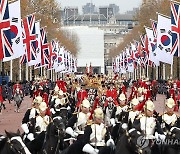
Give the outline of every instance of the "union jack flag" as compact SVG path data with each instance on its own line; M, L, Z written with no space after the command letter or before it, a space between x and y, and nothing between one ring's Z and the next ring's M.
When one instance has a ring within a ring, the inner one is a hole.
M175 57L176 56L180 57L180 4L177 3L173 1L172 0L170 4L171 6L171 22L172 38L172 48L171 55L172 53Z
M36 55L36 38L35 21L35 17L34 15L30 15L24 19L23 20L23 25L22 23L23 29L23 33L22 33L24 48L25 46L25 53L21 58L21 64L24 63L28 63L28 64L33 61L35 61L37 56Z
M49 56L50 62L48 68L50 69L54 67L55 60L56 62L57 60L57 51L58 51L56 43L53 39L49 45L49 49L50 55Z
M11 57L13 54L12 46L11 41L10 24L9 14L8 1L6 0L0 0L0 53L1 51L0 56L0 60L4 58L5 57Z
M151 23L154 37L157 38L157 21L151 19Z
M140 54L141 60L141 66L145 67L146 64L148 64L149 55L148 44L148 38L146 34L144 35L140 35L141 42L142 46L142 50Z
M40 30L41 38L40 40L41 44L41 66L47 65L50 63L49 54L50 56L49 51L49 45L47 41L47 34L45 28L41 28Z

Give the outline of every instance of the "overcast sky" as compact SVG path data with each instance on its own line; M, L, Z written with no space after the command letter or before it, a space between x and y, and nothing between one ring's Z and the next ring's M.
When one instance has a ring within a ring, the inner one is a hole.
M123 13L127 11L127 10L131 10L135 7L141 6L140 5L142 1L142 0L57 0L61 5L62 9L63 8L66 6L78 6L80 10L81 13L82 11L82 6L86 4L86 3L90 3L92 1L92 3L96 5L96 7L101 6L105 6L110 4L114 4L118 5L120 9L120 13Z

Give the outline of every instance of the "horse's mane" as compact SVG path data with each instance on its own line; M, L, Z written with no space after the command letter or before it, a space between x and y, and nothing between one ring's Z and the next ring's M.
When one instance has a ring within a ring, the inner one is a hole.
M1 141L0 139L0 152L1 150L4 146L8 139L6 136L5 139L4 137Z
M6 136L3 138L2 139L1 141L0 139L0 152L1 150L8 141L8 139L13 137L16 136L20 136L20 134L18 132L16 133L4 131L6 132ZM1 137L2 137L2 136L1 135Z

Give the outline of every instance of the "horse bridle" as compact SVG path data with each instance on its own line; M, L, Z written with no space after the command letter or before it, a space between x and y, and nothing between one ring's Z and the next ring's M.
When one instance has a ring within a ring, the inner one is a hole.
M57 135L53 135L59 139L57 140L57 145L56 145L56 148L55 148L56 150L55 150L55 154L58 154L58 148L60 143L60 133L61 132L58 126L55 125L54 121L53 124L55 127L57 129L58 133ZM43 151L45 154L48 154L47 151L44 148ZM44 144L45 144L46 141L46 135L48 135L46 134L45 136L45 141L44 141ZM59 119L59 117L55 117L55 118L53 118L53 120L57 118ZM47 133L47 132L46 133ZM44 146L44 145L43 146ZM51 147L52 148L52 147Z
M28 149L24 143L20 140L22 138L19 136L14 136L16 137L12 137L12 138L8 140L8 142L10 145L10 149L14 152L18 154L22 154L23 152L21 151L23 151L28 154L30 154L29 150ZM19 149L17 149L15 148L13 143L11 142L14 140L16 140L20 143L22 147Z
M128 135L134 131L136 131L136 130L137 129L134 128L130 129L130 130L126 132L126 136L128 137L128 143L131 144L131 137L132 136ZM141 145L140 147L137 143L136 145L137 151L134 151L138 154L143 152L142 151ZM139 133L141 132L137 131L138 135Z

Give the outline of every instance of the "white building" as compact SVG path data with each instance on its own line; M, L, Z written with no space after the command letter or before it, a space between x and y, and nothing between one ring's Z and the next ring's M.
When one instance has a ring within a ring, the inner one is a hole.
M79 26L72 26L68 27L64 27L64 29L70 32L76 33L76 34L78 37L79 49L80 47L77 57L78 62L77 64L78 68L78 72L84 72L86 67L86 63L89 66L91 62L91 65L94 73L104 73L104 31L97 28L97 27Z

